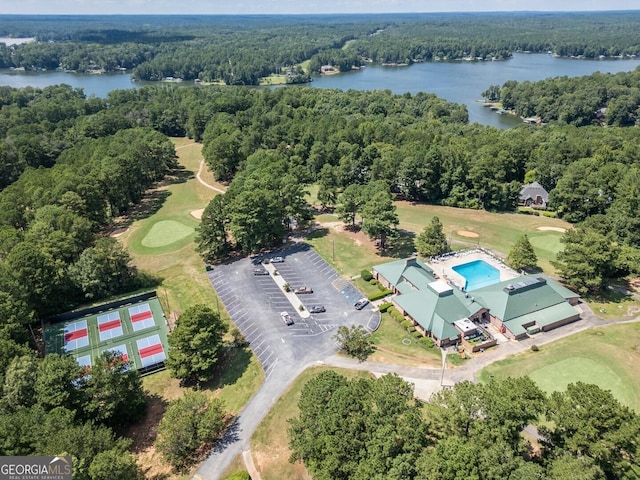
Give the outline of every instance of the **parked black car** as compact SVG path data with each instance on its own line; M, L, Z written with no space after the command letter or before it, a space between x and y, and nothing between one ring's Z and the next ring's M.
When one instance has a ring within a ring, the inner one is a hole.
M308 308L309 312L313 314L316 313L321 313L326 312L326 310L324 306L320 305L314 305Z

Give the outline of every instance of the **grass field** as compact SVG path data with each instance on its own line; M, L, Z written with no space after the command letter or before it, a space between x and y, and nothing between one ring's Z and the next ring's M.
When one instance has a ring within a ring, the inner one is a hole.
M198 221L191 215L192 211L204 208L216 193L201 184L195 179L202 157L201 152L202 146L187 139L173 139L180 164L184 169L177 177L177 181L162 187L155 193L156 203L149 206L149 213L140 215L119 238L127 248L136 266L160 278L162 283L157 290L168 311L180 313L194 304L206 304L215 309L219 303L204 269L204 264L195 249L194 239ZM264 381L264 373L259 363L250 350L235 350L220 362L220 373L212 384L203 386L206 392L223 400L229 413L238 413ZM144 386L148 392L166 402L181 396L183 391L178 382L166 371L145 377ZM141 464L152 466L162 461L158 454L151 452L148 456L142 455ZM210 183L214 183L210 173L204 171L203 178ZM191 478L188 476L172 476L163 478ZM223 309L221 313L225 320L230 321Z
M173 220L162 220L153 224L140 243L145 247L152 248L166 247L186 238L192 235L195 230L193 226L187 225L181 221Z
M253 435L251 441L251 448L256 466L263 480L307 480L309 477L304 466L299 463L293 464L288 462L290 451L288 447L288 419L295 417L299 414L298 403L302 389L307 382L321 372L327 370L332 370L348 378L361 377L365 378L370 377L370 373L341 369L321 367L314 367L303 372L277 401L274 406L260 424Z
M379 329L371 335L370 339L379 349L367 359L373 361L437 368L441 366L442 360L440 349L437 347L428 348L421 344L387 313L383 313L382 319Z
M478 245L498 251L506 255L515 243L523 234L527 234L538 257L538 266L548 273L554 274L554 270L550 262L562 247L560 240L563 234L559 231L539 230L540 227L549 228L568 229L572 226L563 220L539 216L527 215L512 213L493 213L480 210L471 210L429 205L415 204L408 202L396 202L400 223L399 227L418 233L429 223L434 216L438 216L443 225L444 232L454 245ZM471 238L458 234L462 231L477 233L478 237Z
M438 216L443 224L444 232L450 240L453 248L473 247L477 245L497 251L506 256L514 244L523 234L527 234L538 257L538 266L548 273L554 274L555 270L551 264L562 247L560 240L563 232L550 230L539 230L543 228L568 229L571 225L561 220L542 216L525 215L513 213L493 213L484 211L418 204L402 201L396 203L401 232L400 237L383 255L360 233L360 240L346 232L339 232L332 228L320 228L310 235L309 241L323 258L328 261L341 273L348 276L358 275L362 269L381 263L410 255L413 251L413 236L421 232L434 216ZM316 221L321 223L340 222L336 216L324 214L317 217ZM313 199L317 189L311 185L309 199ZM459 232L473 232L477 237L462 236Z
M528 375L546 392L565 389L567 384L579 381L595 384L610 391L622 403L640 412L640 338L640 322L606 326L577 334L541 347L538 352L529 351L492 364L479 372L478 378L482 381L487 381L492 377L498 379Z
M371 269L372 265L378 264L393 260L393 258L379 255L374 247L362 244L358 245L356 241L344 234L328 228L320 228L310 234L307 238L308 243L310 243L318 253L340 273L349 277L355 276L359 275L362 269Z

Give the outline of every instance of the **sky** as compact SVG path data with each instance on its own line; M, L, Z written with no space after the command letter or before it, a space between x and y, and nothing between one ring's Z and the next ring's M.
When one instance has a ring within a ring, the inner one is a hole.
M529 11L587 11L610 10L640 10L640 2L636 0L445 0L1 0L0 5L0 14L132 14L297 14L431 12Z

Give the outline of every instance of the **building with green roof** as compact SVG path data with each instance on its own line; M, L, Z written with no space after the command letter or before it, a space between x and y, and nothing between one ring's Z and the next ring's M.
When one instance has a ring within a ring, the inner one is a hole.
M493 345L497 342L480 325L488 320L507 336L514 339L524 338L530 333L549 330L580 319L580 314L573 306L579 302L578 295L544 275L530 276L526 275L467 292L441 279L421 260L414 257L373 266L373 276L396 294L392 301L396 308L411 320L419 331L433 338L439 346L444 346L461 342L467 347L469 341L473 340L473 351Z
M478 321L486 316L487 309L468 294L438 278L430 268L417 258L409 258L375 266L373 270L374 277L387 287L392 289L397 294L392 301L397 309L411 319L418 330L434 339L438 345L443 346L457 343L465 336L476 335L475 329L483 330L478 326L472 329L462 327L459 321ZM488 341L494 341L488 333L482 332ZM490 346L483 344L483 348Z
M580 313L573 307L579 300L578 295L562 286L550 278L543 275L530 276L525 275L514 279L501 282L475 290L473 294L480 302L489 308L489 318L491 322L510 338L518 339L525 338L528 333L533 333L537 331L547 331L580 319Z

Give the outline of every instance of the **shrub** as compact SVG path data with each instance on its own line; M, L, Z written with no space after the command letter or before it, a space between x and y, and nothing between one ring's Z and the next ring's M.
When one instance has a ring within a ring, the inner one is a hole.
M379 285L379 284L378 280L372 278L372 279L369 280L369 284L374 285Z
M382 283L378 282L377 283L378 289L382 291L386 291L387 289ZM390 289L389 291L391 291Z
M413 336L419 340L423 338L424 337L422 333L419 331L415 330L412 334Z
M433 348L435 345L435 343L432 338L424 336L420 341L422 343L428 348Z
M396 322L401 323L405 320L404 316L394 307L389 309L388 312L396 321Z
M226 476L226 480L251 480L251 478L248 472L246 471L239 471L227 477Z
M414 325L409 325L411 326L407 327L407 331L410 333L412 333L416 332L416 329Z
M386 289L385 290L378 293L372 294L367 297L369 301L373 301L381 299L392 293L392 290Z
M409 320L403 319L403 321L401 323L404 328L408 329L412 324Z
M531 346L531 350L534 352L538 352L539 351L539 347L535 344Z
M388 302L383 304L378 308L381 313L387 312L388 309L392 307L392 303L390 302Z
M286 292L290 292L291 290L291 288L289 284L287 283L286 282L283 286L283 290Z
M553 218L557 218L557 212L553 211L542 211L542 215L546 217Z
M361 277L363 280L368 282L369 281L373 279L373 275L372 274L369 270L363 269L361 272Z
M302 312L303 311L305 310L304 306L301 304L300 306L299 304L298 310Z

